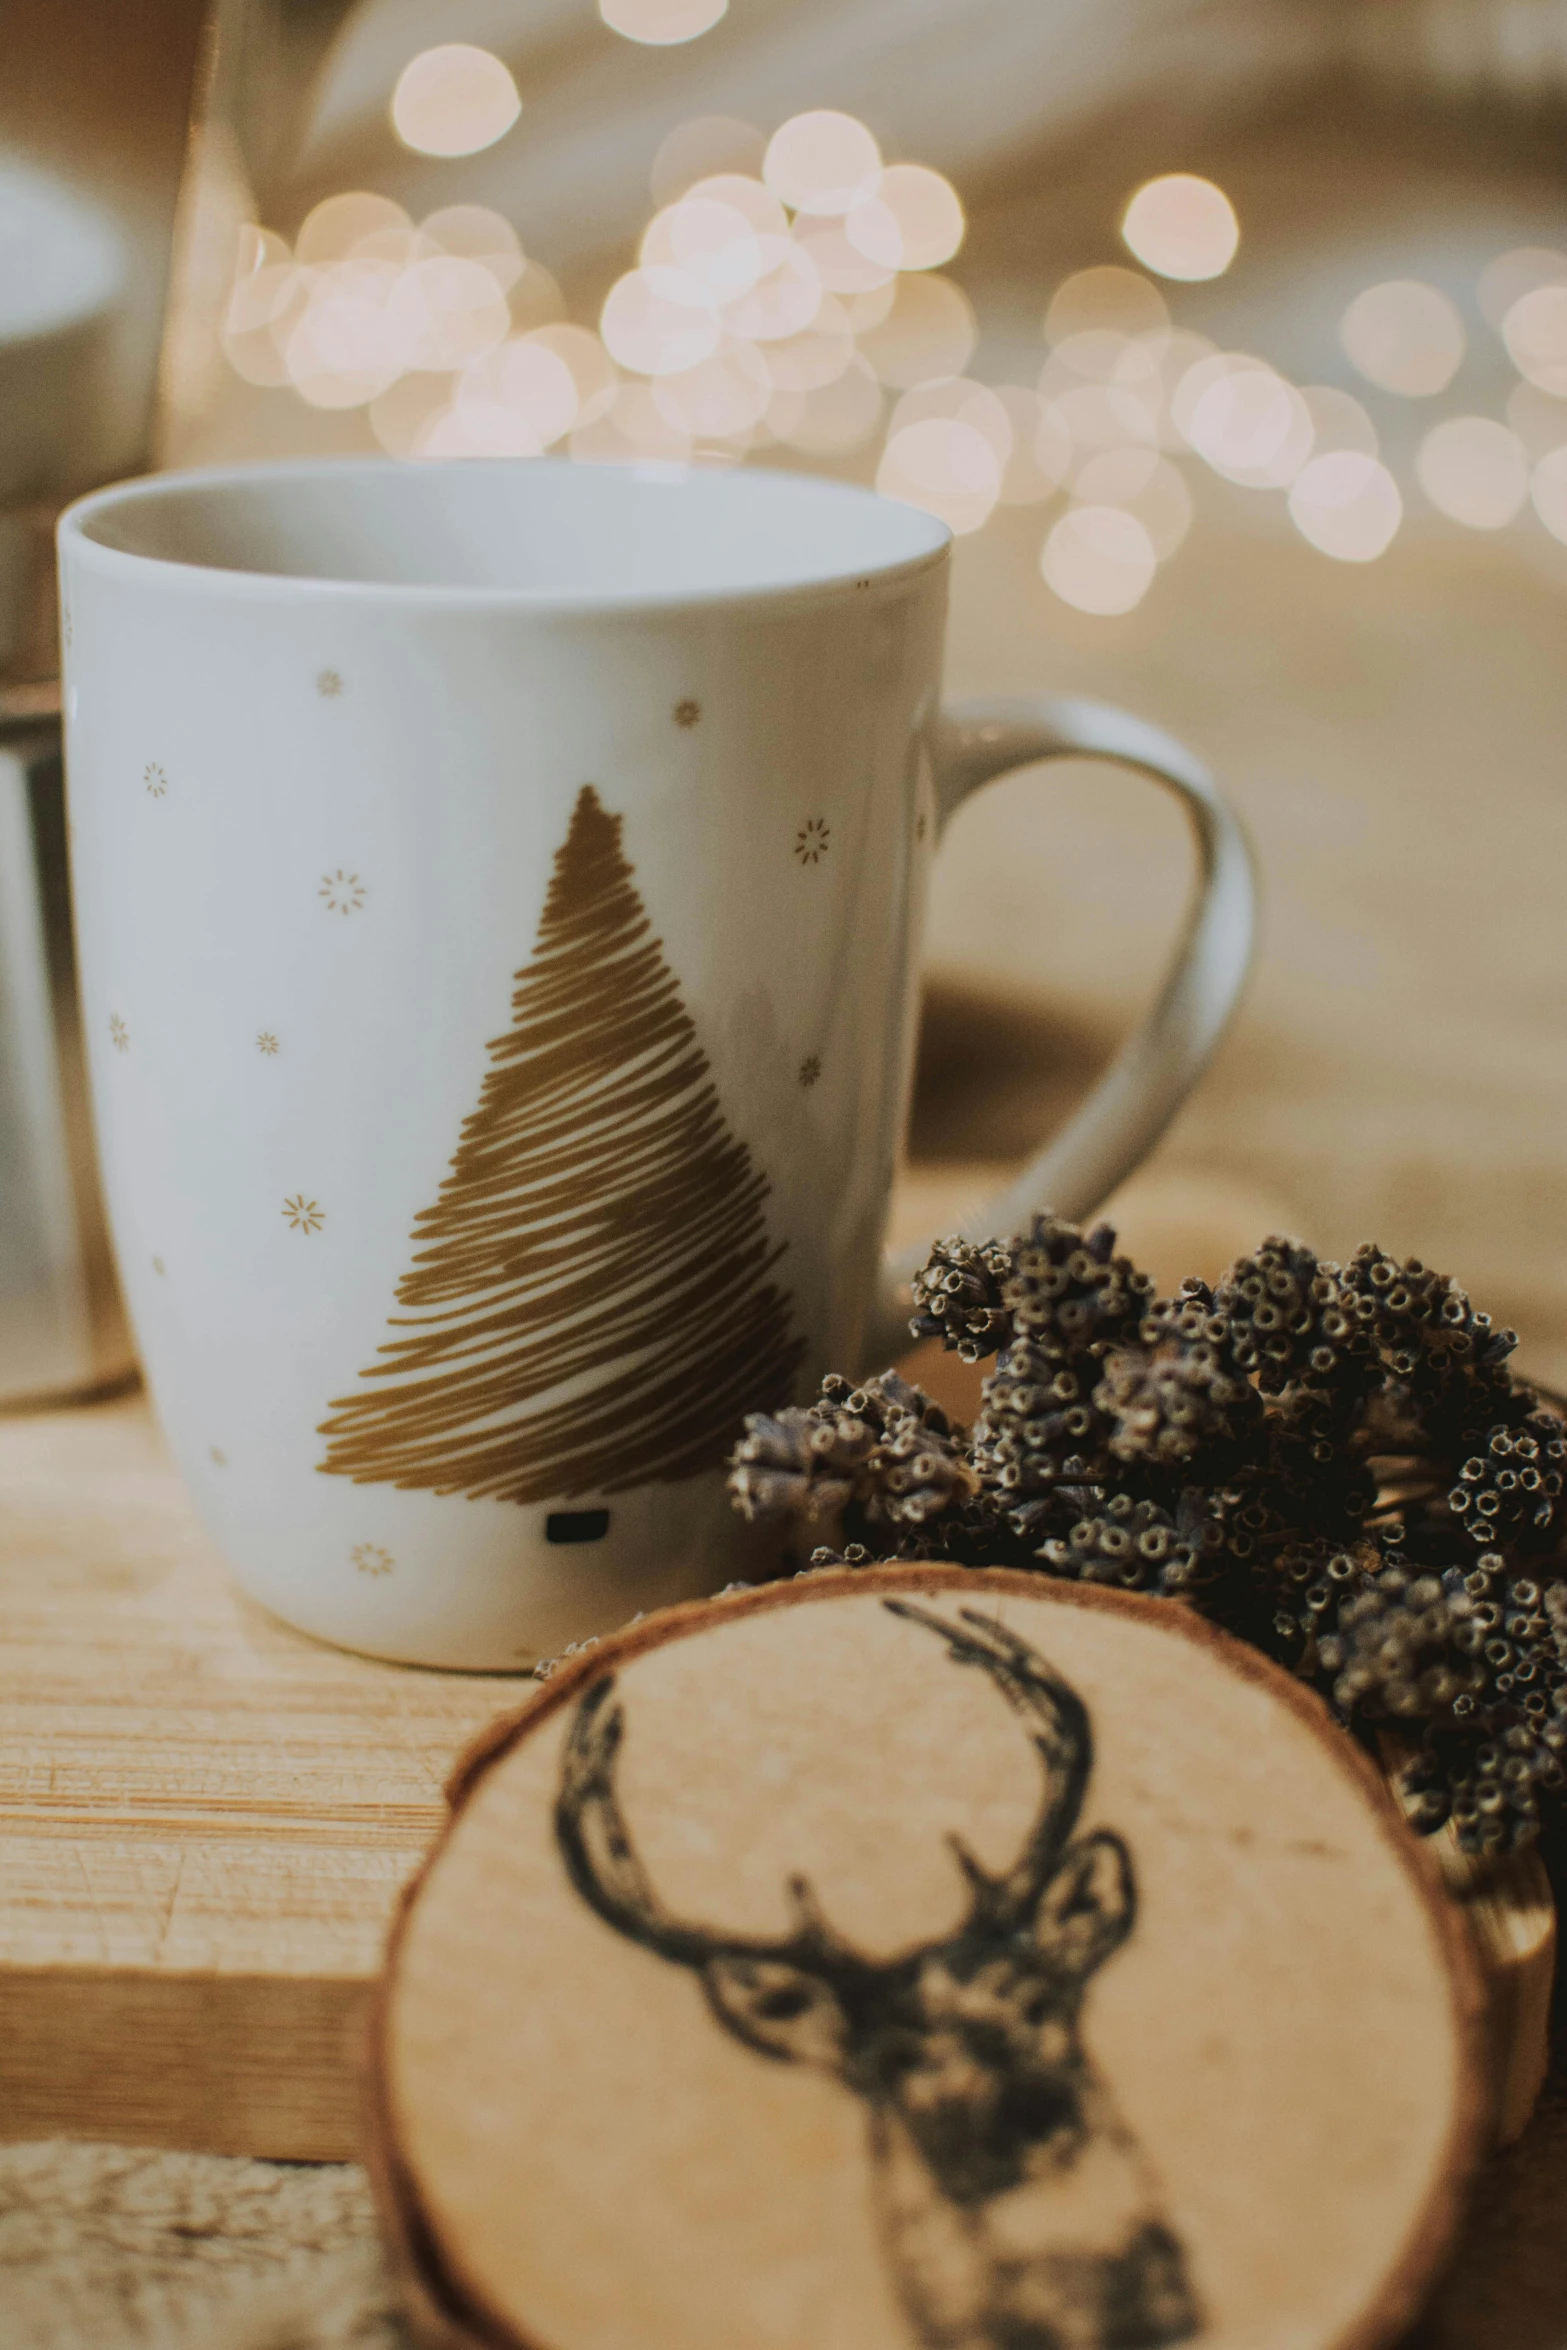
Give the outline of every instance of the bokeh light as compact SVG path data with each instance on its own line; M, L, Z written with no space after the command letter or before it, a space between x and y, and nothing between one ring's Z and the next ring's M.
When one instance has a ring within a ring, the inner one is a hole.
M995 452L999 469L1006 466L1013 452L1013 427L1006 405L991 388L963 376L929 380L904 393L895 405L888 426L891 437L913 424L933 418L957 420L980 432Z
M841 374L827 385L805 391L779 391L769 409L767 423L778 439L804 454L825 457L844 456L866 445L880 429L883 412L883 394L873 369L856 353Z
M403 275L392 262L342 261L307 274L305 300L288 331L283 353L290 382L309 405L327 410L365 405L406 370L409 327L395 311ZM486 280L492 299L499 301L492 283Z
M821 309L824 294L815 265L805 248L790 238L761 238L762 275L745 294L724 305L723 329L735 339L768 343L792 338L812 327Z
M1567 544L1567 444L1549 451L1533 469L1530 482L1530 497L1540 520L1553 537Z
M855 118L832 110L817 110L792 117L773 135L766 148L762 176L768 188L789 208L823 216L840 216L876 193L882 170L879 148L871 132Z
M599 0L600 15L609 27L626 38L645 45L662 46L676 45L697 38L718 23L727 12L728 0Z
M1567 285L1551 283L1537 287L1519 297L1508 310L1502 324L1503 339L1513 363L1526 380L1548 394L1567 398Z
M316 204L303 220L295 239L294 258L302 264L323 265L348 257L366 239L384 231L411 233L413 224L404 208L387 197L358 189L331 196ZM274 240L285 258L288 250L279 240Z
M845 218L845 234L850 244L867 259L889 270L919 271L942 265L958 251L965 233L965 215L955 190L942 174L921 165L899 164L882 171L876 194L851 209Z
M1098 452L1088 458L1072 478L1073 504L1089 507L1114 507L1133 516L1146 531L1157 562L1165 563L1177 552L1189 530L1195 513L1191 493L1181 470L1155 451L1133 447Z
M879 493L920 507L941 519L957 534L978 530L989 517L999 497L1002 464L991 441L977 427L952 416L931 416L890 432L875 479Z
M510 289L509 302L513 324L519 332L564 320L566 306L560 287L551 274L536 261L527 260L521 276Z
M464 203L442 208L420 222L418 234L432 249L480 264L505 293L522 278L526 265L517 234L505 217L483 205Z
M884 321L859 335L859 349L882 382L897 389L909 388L932 377L963 375L977 342L977 324L968 298L952 280L935 273L922 273L898 277L893 300Z
M821 286L834 294L851 295L875 291L885 286L894 274L893 268L873 260L850 240L844 219L801 214L794 221L793 235L811 260ZM848 215L851 222L858 214Z
M1538 459L1567 443L1567 402L1526 381L1514 386L1506 405L1507 424L1518 436L1531 459Z
M692 193L655 215L643 237L639 257L644 268L659 267L684 273L692 282L691 299L698 304L730 302L751 290L767 266L763 239L736 205L705 193Z
M1163 296L1148 278L1116 265L1100 265L1074 273L1055 290L1045 314L1044 335L1054 347L1088 332L1109 332L1125 337L1169 331L1169 312Z
M1283 488L1293 481L1312 454L1314 432L1310 412L1301 394L1266 364L1237 354L1199 361L1178 388L1180 428L1195 451L1221 476L1250 488Z
M1416 455L1416 472L1426 496L1444 515L1473 529L1501 529L1519 513L1529 495L1530 473L1526 451L1515 433L1497 421L1479 416L1459 416L1439 422L1423 439Z
M656 204L662 207L673 203L699 181L722 173L757 178L766 148L766 137L757 127L741 118L722 115L707 115L689 119L676 126L659 145L651 170L650 187Z
M1082 611L1103 617L1128 613L1142 600L1154 578L1157 566L1153 544L1145 527L1134 515L1111 505L1074 505L1058 520L1046 538L1040 560L1042 577L1060 599Z
M1301 395L1312 424L1314 449L1319 454L1339 450L1353 450L1374 457L1381 453L1376 429L1366 409L1354 396L1337 387L1310 385L1302 388Z
M823 295L811 325L800 333L756 345L775 391L809 392L832 384L847 370L856 352L844 305L831 295Z
M460 42L433 47L414 57L399 75L391 103L391 122L402 143L417 152L440 157L466 156L492 146L514 125L523 106L511 73L501 59L484 49Z
M775 388L762 357L753 345L731 342L683 373L659 376L651 387L656 408L667 421L695 439L718 439L744 435L765 416Z
M1299 532L1318 550L1344 562L1368 562L1380 556L1392 542L1402 518L1402 503L1394 478L1376 458L1358 450L1339 450L1313 457L1296 478L1289 492L1289 512Z
M451 370L464 367L501 343L511 327L511 312L497 283L483 264L449 255L416 262L412 267L397 273L386 299L401 369Z
M1231 201L1215 183L1195 175L1180 173L1161 176L1140 186L1129 202L1121 226L1122 239L1137 259L1160 276L1179 281L1205 281L1221 276L1231 264L1239 244L1239 225Z
M693 454L692 439L659 412L647 383L622 382L609 405L598 417L574 430L569 441L571 458L583 462L687 462Z
M1073 464L1074 444L1056 409L1036 392L1024 386L1002 385L994 393L1005 412L1011 432L1011 449L1001 477L999 503L1018 506L1048 502L1066 480Z
M1346 354L1359 373L1380 389L1410 397L1429 397L1444 390L1457 372L1465 354L1466 338L1461 316L1452 300L1436 287L1416 280L1394 280L1368 287L1349 304L1340 322L1340 339Z
M1494 259L1481 274L1478 287L1479 308L1491 326L1500 331L1507 314L1517 299L1543 285L1567 283L1567 255L1553 248L1527 247L1510 250Z
M605 348L620 365L645 376L682 373L699 364L717 348L721 336L716 303L700 301L694 280L685 271L658 267L627 272L612 286L601 311L600 331Z
M571 373L577 396L577 425L593 422L611 406L619 379L613 363L597 335L582 326L564 322L545 325L525 338L553 352Z
M530 338L515 338L476 361L463 372L449 410L435 421L421 442L420 455L534 457L565 435L577 421L579 404L574 378L561 356Z
M452 378L428 373L404 374L370 403L367 416L376 439L383 451L403 459L422 455L422 442L450 403L453 386Z

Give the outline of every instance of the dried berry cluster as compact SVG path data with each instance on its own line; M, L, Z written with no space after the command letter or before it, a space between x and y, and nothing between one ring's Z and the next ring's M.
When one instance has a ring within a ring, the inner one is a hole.
M893 1557L1014 1565L1184 1600L1316 1684L1345 1721L1364 1735L1393 1728L1413 1752L1401 1775L1412 1818L1426 1832L1451 1819L1466 1850L1502 1852L1528 1841L1567 1783L1567 1428L1508 1372L1513 1333L1496 1330L1449 1279L1365 1245L1343 1266L1275 1236L1213 1286L1190 1280L1169 1300L1114 1247L1114 1232L1043 1216L1012 1244L942 1241L915 1283L914 1335L938 1338L970 1363L995 1355L973 1432L954 1426L930 1399L891 1372L857 1386L829 1377L815 1405L752 1418L735 1455L730 1490L743 1513L835 1535L814 1563Z

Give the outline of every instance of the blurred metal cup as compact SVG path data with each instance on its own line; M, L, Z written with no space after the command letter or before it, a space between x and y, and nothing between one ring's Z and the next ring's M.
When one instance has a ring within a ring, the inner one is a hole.
M178 192L206 9L204 0L78 0L6 0L0 99L0 1409L102 1390L133 1375L136 1361L118 1297L99 1192L77 1012L67 867L67 823L60 747L53 525L60 507L81 490L145 466L150 454L160 339Z

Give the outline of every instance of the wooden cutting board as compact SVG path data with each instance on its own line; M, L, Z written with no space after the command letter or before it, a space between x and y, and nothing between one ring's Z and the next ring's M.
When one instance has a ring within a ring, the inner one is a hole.
M443 1783L470 1738L534 1689L528 1677L439 1674L350 1656L291 1632L238 1593L195 1518L142 1396L54 1413L0 1418L0 2138L73 2137L301 2159L346 2159L359 2151L364 2021L398 1896L445 1818ZM1533 1854L1504 1871L1445 1860L1478 1939L1489 1979L1496 2083L1504 2137L1522 2127L1542 2073L1555 1923L1543 1875Z

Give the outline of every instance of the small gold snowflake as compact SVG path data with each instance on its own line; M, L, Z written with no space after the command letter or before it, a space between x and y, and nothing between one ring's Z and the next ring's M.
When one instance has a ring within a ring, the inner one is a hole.
M826 855L831 831L822 817L812 817L802 824L797 833L794 848L795 857L803 865L815 865Z
M256 1042L258 1051L265 1057L275 1056L279 1051L279 1040L273 1032L262 1031L257 1034Z
M392 1573L395 1563L391 1554L381 1546L373 1543L366 1542L355 1545L350 1554L353 1563L359 1572L376 1577Z
M130 1035L127 1025L121 1016L116 1013L109 1016L108 1031L114 1049L120 1053L128 1052L130 1044Z
M215 1445L209 1448L209 1458L213 1464L222 1467L227 1466L227 1457L224 1451Z
M699 721L701 714L700 704L695 699L687 698L680 701L675 707L673 713L675 724L684 729L689 729Z
M316 689L323 698L334 698L341 694L344 685L340 673L330 668L321 670L316 679Z
M166 773L162 766L154 762L147 764L144 770L144 783L149 794L155 797L161 797L166 794L168 786Z
M812 1054L802 1059L798 1071L798 1082L801 1088L808 1090L817 1083L822 1073L822 1064L819 1056Z
M324 1213L314 1200L309 1200L301 1193L286 1198L281 1211L291 1228L308 1234L320 1229L324 1223Z
M346 873L340 868L333 873L324 876L318 893L329 912L338 912L346 916L364 904L365 892L357 874Z

